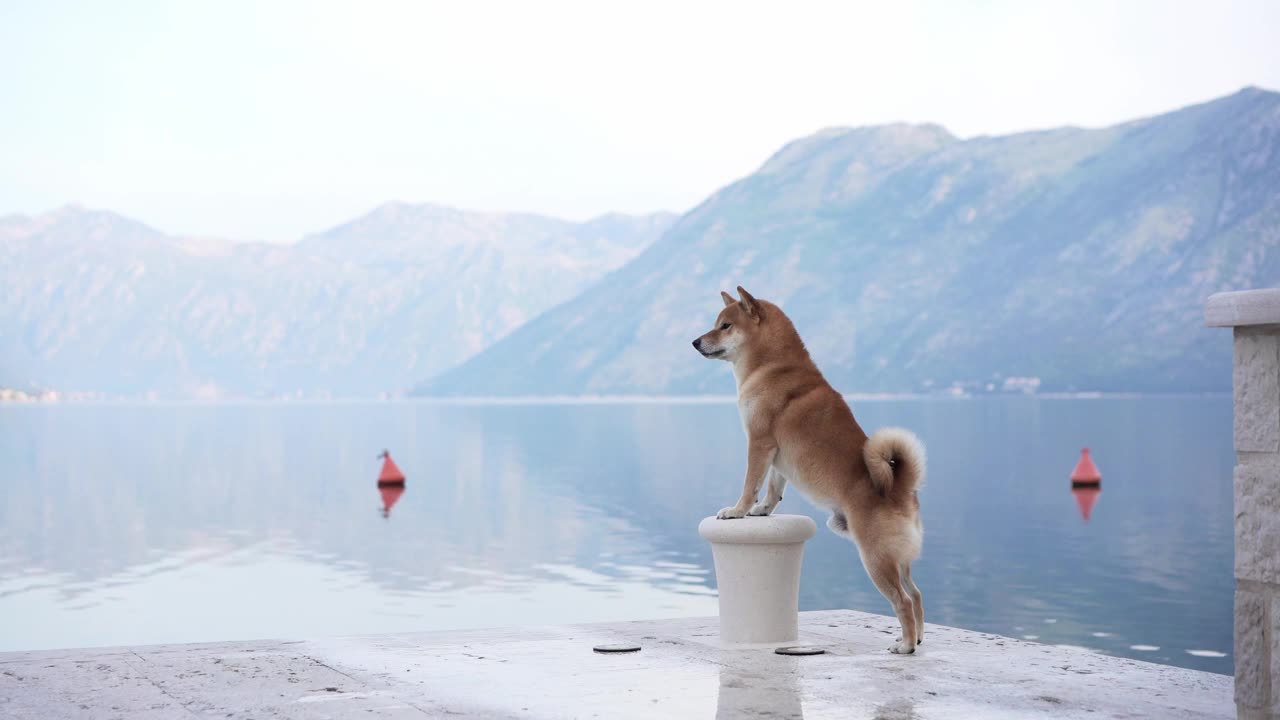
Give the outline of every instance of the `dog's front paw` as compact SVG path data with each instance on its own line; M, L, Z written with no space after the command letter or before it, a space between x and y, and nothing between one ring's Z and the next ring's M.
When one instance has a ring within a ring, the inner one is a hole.
M737 506L725 507L717 513L717 519L735 519L744 517L745 512Z
M913 654L916 647L900 640L892 646L888 648L889 652L896 654Z
M747 515L754 516L766 516L770 515L774 508L762 501L763 502L758 502L748 510Z

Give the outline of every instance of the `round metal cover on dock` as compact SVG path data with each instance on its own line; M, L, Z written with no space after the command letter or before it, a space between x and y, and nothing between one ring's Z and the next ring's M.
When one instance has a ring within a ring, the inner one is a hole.
M810 646L788 646L775 648L775 653L782 655L805 656L822 654L826 653L824 649Z
M624 653L635 652L641 650L641 645L622 643L616 644L598 645L593 647L593 651L599 653Z

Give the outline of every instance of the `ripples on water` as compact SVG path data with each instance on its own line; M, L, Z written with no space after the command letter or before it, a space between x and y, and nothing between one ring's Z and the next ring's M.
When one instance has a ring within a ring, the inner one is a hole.
M744 441L733 404L532 405L333 404L323 405L2 407L0 415L0 649L310 636L715 614L714 576L709 550L695 533L698 520L731 501L740 489ZM913 571L924 592L928 621L1225 673L1232 672L1231 406L1228 398L1077 400L1006 399L853 402L864 428L896 423L914 428L929 446L930 476L923 492L926 552ZM848 543L822 531L807 547L801 598L802 609L849 607L888 614ZM1105 479L1086 523L1067 479L1082 446L1090 446ZM386 517L375 482L382 448L389 448L409 481ZM825 518L795 494L781 510Z

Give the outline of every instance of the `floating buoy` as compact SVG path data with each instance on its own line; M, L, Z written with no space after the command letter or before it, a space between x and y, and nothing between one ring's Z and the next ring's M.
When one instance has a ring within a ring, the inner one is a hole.
M384 461L377 483L383 504L381 513L384 518L389 518L390 510L405 492L405 476L390 456L388 451L384 450L378 457Z
M1101 481L1101 477L1098 469L1090 457L1090 452L1088 448L1083 448L1081 452L1081 457L1074 470L1071 475L1071 480L1073 487L1082 487L1099 486Z
M1072 493L1074 495L1082 517L1085 522L1088 522L1093 508L1101 491L1098 485L1089 486L1081 485L1073 488Z
M378 478L378 484L380 487L384 485L404 485L405 481L404 475L390 456L388 451L384 450L378 457L384 459L384 463Z

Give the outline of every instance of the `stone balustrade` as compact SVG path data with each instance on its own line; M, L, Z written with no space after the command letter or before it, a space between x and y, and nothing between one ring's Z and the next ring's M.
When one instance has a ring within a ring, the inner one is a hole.
M1233 389L1234 405L1234 445L1238 457L1234 473L1235 553L1236 590L1234 619L1235 673L1235 699L1239 718L1280 718L1280 288L1215 294L1206 303L1206 323L1213 327L1233 327L1234 339Z

